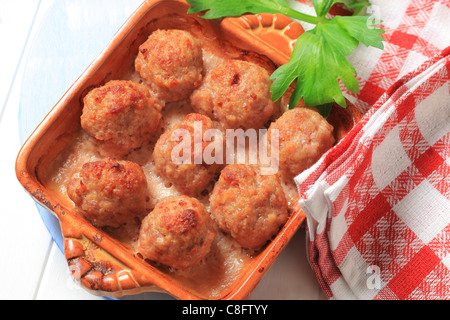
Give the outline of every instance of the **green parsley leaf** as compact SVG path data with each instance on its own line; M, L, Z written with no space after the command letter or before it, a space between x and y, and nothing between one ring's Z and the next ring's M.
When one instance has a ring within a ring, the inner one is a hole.
M290 59L289 63L281 66L272 74L271 79L275 79L271 88L273 100L278 100L292 83L297 80L295 88L290 100L290 105L295 106L303 97L306 106L316 106L330 103L334 101L342 107L346 106L345 99L340 88L338 80L342 81L349 91L355 93L359 93L359 85L356 78L356 71L346 58L361 42L366 45L379 48L383 46L381 35L382 31L378 29L369 29L366 24L369 17L346 17L336 16L332 21L319 24L313 29L304 33L297 41Z
M196 13L206 11L208 11L201 17L205 19L216 19L226 17L230 17L239 16L243 14L250 13L256 14L261 13L281 13L296 19L315 24L320 20L316 17L312 16L294 10L287 4L286 0L206 0L186 0L192 6L188 9L188 13Z
M345 99L341 91L338 80L341 79L350 91L355 93L359 91L359 86L354 75L356 73L352 65L347 61L346 56L354 50L358 44L357 40L348 36L347 32L342 30L338 24L334 23L320 24L313 29L304 33L297 41L289 62L281 66L272 74L271 79L275 79L271 87L272 97L274 101L278 100L292 83L296 80L296 85L288 105L295 106L303 96L306 106L314 106L326 104L334 101L344 107L346 106Z
M323 117L323 118L327 119L334 105L333 103L330 103L326 104L314 107L318 110L318 111Z
M318 16L321 17L325 16L328 11L329 11L333 4L341 1L331 0L312 0L313 5Z
M383 39L380 35L386 31L374 27L381 22L381 21L372 20L371 17L363 16L355 16L347 17L337 16L332 20L336 20L339 25L349 33L349 34L360 42L367 46L372 46L380 49L384 49Z
M270 1L262 0L249 1L233 0L229 0L225 1L221 0L199 0L195 1L188 1L192 6L189 8L188 13L192 13L210 10L202 17L206 19L214 19L229 16L237 16L246 13L259 13L263 12L268 13L278 13L281 7L286 7L288 6L285 0Z

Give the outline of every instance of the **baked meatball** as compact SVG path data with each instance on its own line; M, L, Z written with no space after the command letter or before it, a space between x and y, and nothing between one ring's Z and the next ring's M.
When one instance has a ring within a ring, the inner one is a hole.
M215 132L219 133L221 138L217 140L207 141L203 139L203 134L210 129L215 129L211 119L205 116L198 114L192 113L187 115L183 121L175 125L169 130L162 134L156 143L153 154L155 166L159 175L168 179L181 193L191 196L196 196L206 189L221 168L223 163L224 138L222 133L217 128ZM210 159L207 164L204 150L209 147L217 151L214 155L218 159ZM200 146L201 159L195 158L196 154L195 145ZM201 136L194 136L194 131L196 124L201 131Z
M221 230L229 234L244 248L258 249L273 237L287 220L288 216L287 203L283 189L278 175L262 175L259 167L255 165L237 164L230 164L222 170L219 180L215 185L210 198L211 216Z
M206 115L221 122L225 128L242 128L246 129L251 128L260 128L265 125L277 111L277 106L271 99L269 73L263 68L255 64L249 62L236 60L227 60L206 74L203 84L198 89L194 91L190 98L191 104L195 111Z
M148 199L148 190L146 177L141 167L135 163L127 161L118 161L111 158L107 158L103 160L85 163L79 172L75 173L71 178L67 186L67 193L70 198L85 217L98 227L103 227L107 226L115 228L132 221L136 218L140 218L144 216L146 212L146 203Z
M283 175L289 179L294 177L311 166L320 159L323 154L332 147L335 141L333 134L333 126L328 123L319 113L311 109L305 108L295 108L285 112L283 115L270 125L268 132L268 141L270 145L272 130L278 130L279 138L279 167Z
M186 269L199 263L210 251L211 245L215 237L212 221L208 212L204 205L196 199L186 196L174 196L160 200L152 212L145 217L142 223L139 235L138 244L138 251L144 258L161 263L176 269Z
M159 129L162 117L161 112L162 106L162 102L143 85L131 81L117 80L109 81L106 85L91 90L84 98L84 105L81 120L81 124L85 131L99 142L103 152L108 156L120 157L125 155L132 150L140 147L149 140L154 133Z
M139 48L139 52L135 61L135 69L153 90L160 95L160 98L167 102L177 101L188 98L192 91L200 85L203 77L203 67L202 48L200 42L192 36L189 32L181 30L155 30L149 37Z

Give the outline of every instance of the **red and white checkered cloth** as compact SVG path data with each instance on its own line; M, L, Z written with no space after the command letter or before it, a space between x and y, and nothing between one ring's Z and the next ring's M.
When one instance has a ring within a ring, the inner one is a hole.
M352 96L354 103L363 111L367 108L365 116L345 138L321 158L319 162L296 178L301 197L300 204L307 217L308 258L320 284L329 299L450 299L450 46L450 1L425 1L417 0L373 1L379 8L386 32L385 50L377 52L370 48L362 48L351 57L358 73L362 92Z

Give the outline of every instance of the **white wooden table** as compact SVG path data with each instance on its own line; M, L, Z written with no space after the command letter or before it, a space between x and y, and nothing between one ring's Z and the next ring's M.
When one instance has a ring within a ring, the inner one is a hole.
M73 282L64 256L51 234L56 230L48 230L48 213L41 209L42 218L35 203L24 191L16 178L14 168L16 157L23 142L69 87L106 45L124 21L139 5L141 0L0 0L0 151L0 198L0 300L17 299L105 299L86 292ZM323 299L324 297L306 259L305 231L301 228L249 299ZM142 294L124 299L171 299L167 294Z

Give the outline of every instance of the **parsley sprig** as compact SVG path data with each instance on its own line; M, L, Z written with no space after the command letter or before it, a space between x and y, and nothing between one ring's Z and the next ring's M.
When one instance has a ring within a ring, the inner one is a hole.
M187 13L206 12L201 18L210 19L237 16L248 13L280 13L295 19L314 24L314 28L303 33L297 40L289 62L279 67L271 76L273 82L271 88L272 100L276 101L281 98L291 84L295 83L295 88L290 98L289 105L291 109L303 98L306 106L318 108L325 117L334 102L341 106L346 108L346 102L340 87L339 80L343 83L351 93L358 93L360 89L356 76L356 71L346 58L361 43L365 45L383 49L383 39L380 35L385 31L376 27L381 21L374 21L371 17L358 15L348 16L336 16L331 19L326 16L334 4L341 2L356 13L361 12L362 8L369 4L369 0L312 0L317 16L308 15L292 9L285 0L186 0L191 6Z

